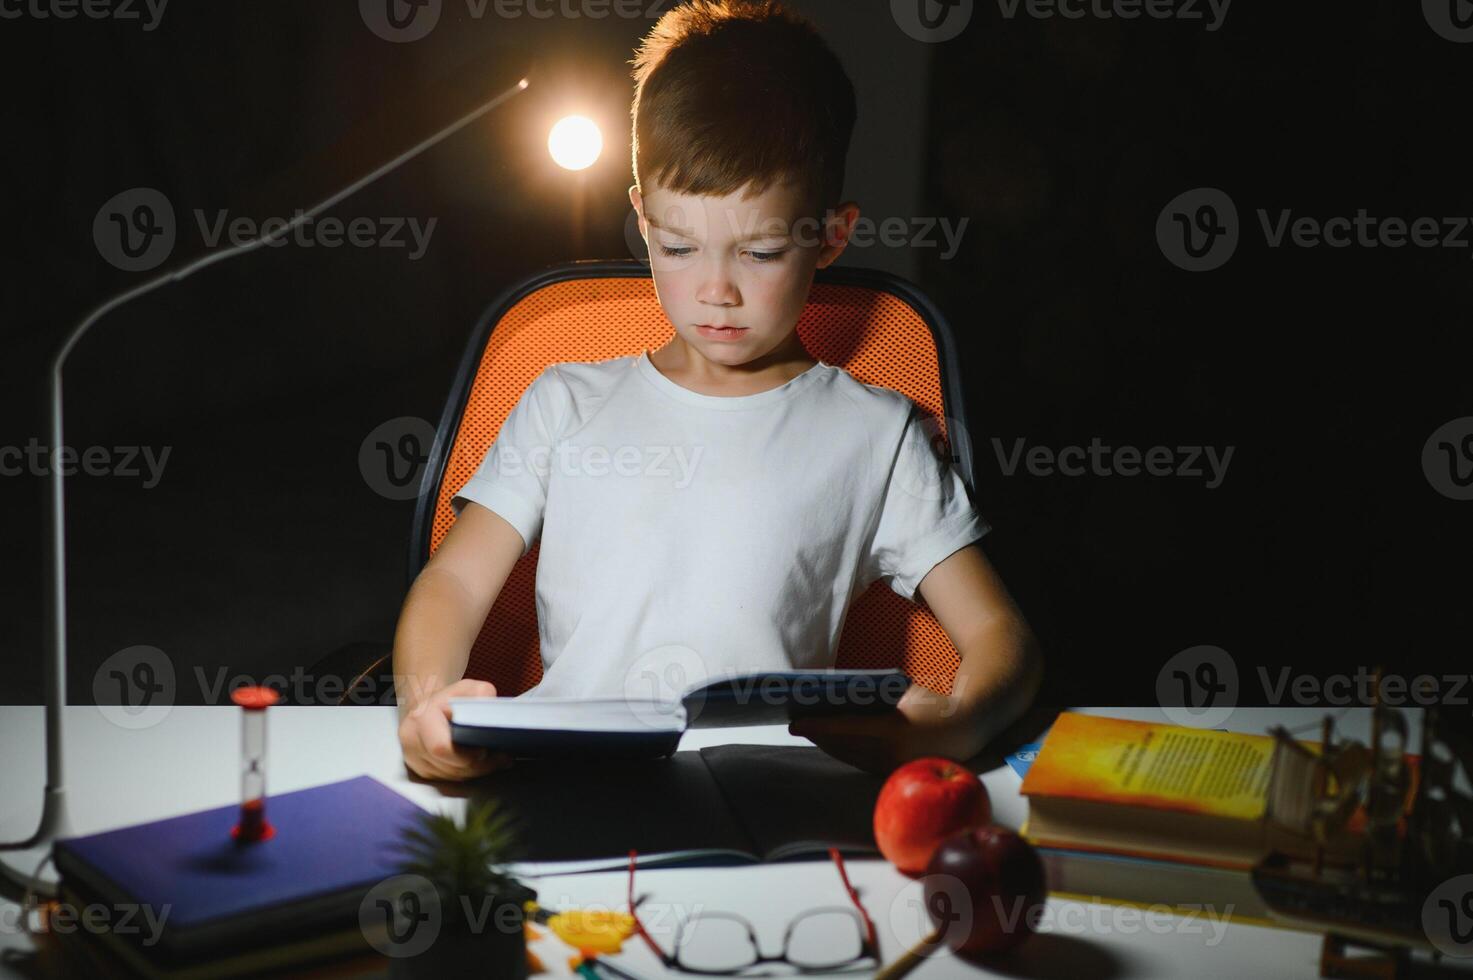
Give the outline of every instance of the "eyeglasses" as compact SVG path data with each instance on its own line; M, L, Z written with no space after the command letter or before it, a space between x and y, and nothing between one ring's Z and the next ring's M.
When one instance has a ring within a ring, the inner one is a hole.
M730 975L763 963L784 962L802 971L831 970L867 959L880 960L875 928L849 880L837 848L827 849L854 907L832 905L803 912L787 926L780 955L761 956L752 924L735 913L700 911L682 922L677 932L672 956L658 946L639 920L635 908L647 896L634 900L635 849L630 851L628 902L635 929L665 967L691 973L711 975Z

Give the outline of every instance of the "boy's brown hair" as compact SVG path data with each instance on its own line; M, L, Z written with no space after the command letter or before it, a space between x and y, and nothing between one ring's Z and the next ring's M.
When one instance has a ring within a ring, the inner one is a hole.
M751 183L750 193L761 193L773 184L796 179L810 215L818 216L839 202L857 106L852 81L811 22L774 0L691 0L666 12L644 38L634 58L633 163L635 184L645 194L644 180L656 180L664 188L682 194L726 196Z

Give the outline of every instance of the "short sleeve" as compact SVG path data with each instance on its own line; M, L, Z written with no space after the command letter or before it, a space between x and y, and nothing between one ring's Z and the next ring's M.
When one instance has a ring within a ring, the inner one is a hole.
M525 390L506 418L476 471L452 499L451 506L457 518L469 500L493 511L515 527L524 540L523 556L540 534L545 510L552 452L559 438L560 425L568 416L568 392L554 366L548 366Z
M947 455L940 451L939 429L912 404L880 507L880 517L868 554L871 573L869 578L889 578L892 590L914 602L920 581L941 561L984 536L991 528L975 511L962 478Z

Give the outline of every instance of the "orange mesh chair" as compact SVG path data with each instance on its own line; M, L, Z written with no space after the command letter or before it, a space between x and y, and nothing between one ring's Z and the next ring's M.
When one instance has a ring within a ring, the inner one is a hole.
M492 304L470 341L451 392L426 469L412 534L411 581L455 522L449 501L476 469L520 395L549 363L568 361L594 361L636 354L663 346L674 333L657 300L649 266L644 262L595 260L553 266L508 289ZM858 380L899 390L916 402L944 433L946 418L966 419L953 338L939 311L910 283L880 271L830 267L819 271L797 330L806 351L823 362L843 368ZM852 668L902 668L914 681L937 693L949 694L960 656L924 602L911 603L879 579L852 604L841 636L836 666ZM465 677L491 681L502 696L516 696L537 684L543 675L533 587L540 541L514 566L470 654ZM952 459L970 494L973 489L972 460L964 439Z

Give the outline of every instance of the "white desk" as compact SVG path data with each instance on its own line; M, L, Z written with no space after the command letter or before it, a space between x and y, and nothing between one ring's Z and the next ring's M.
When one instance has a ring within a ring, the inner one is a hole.
M915 979L984 976L1211 978L1317 977L1319 936L1234 923L1215 933L1205 922L1173 917L1115 915L1116 907L1050 899L1039 933L1029 940L1006 973L990 973L943 950L910 973ZM109 722L95 706L66 708L70 803L75 833L89 833L238 801L239 709L232 707L175 707L154 727L127 731ZM373 707L285 707L272 709L269 724L268 791L279 793L368 773L429 808L447 809L464 803L408 778L398 751L394 709ZM729 868L639 870L637 888L663 907L684 911L703 906L738 911L750 919L764 948L778 943L790 918L816 905L845 904L845 893L830 862ZM0 840L28 836L38 819L43 778L41 707L0 707ZM877 929L882 957L887 964L919 940L928 930L919 884L880 859L845 858L846 867ZM624 909L627 871L529 878L545 905ZM691 730L682 739L681 750L728 742L807 745L780 726ZM1026 812L1015 773L1004 766L983 775L998 823L1017 828ZM1237 709L1223 727L1261 733L1270 725L1311 726L1325 713L1316 709ZM637 938L612 960L643 977L691 975L665 972ZM566 960L573 953L546 929L532 946L553 976L569 976ZM15 930L16 906L0 902L0 949L29 949L29 939ZM1341 733L1366 739L1370 712L1358 708L1338 719ZM1100 709L1093 713L1166 721L1158 709ZM0 963L0 977L24 975ZM16 854L0 856L20 867Z

